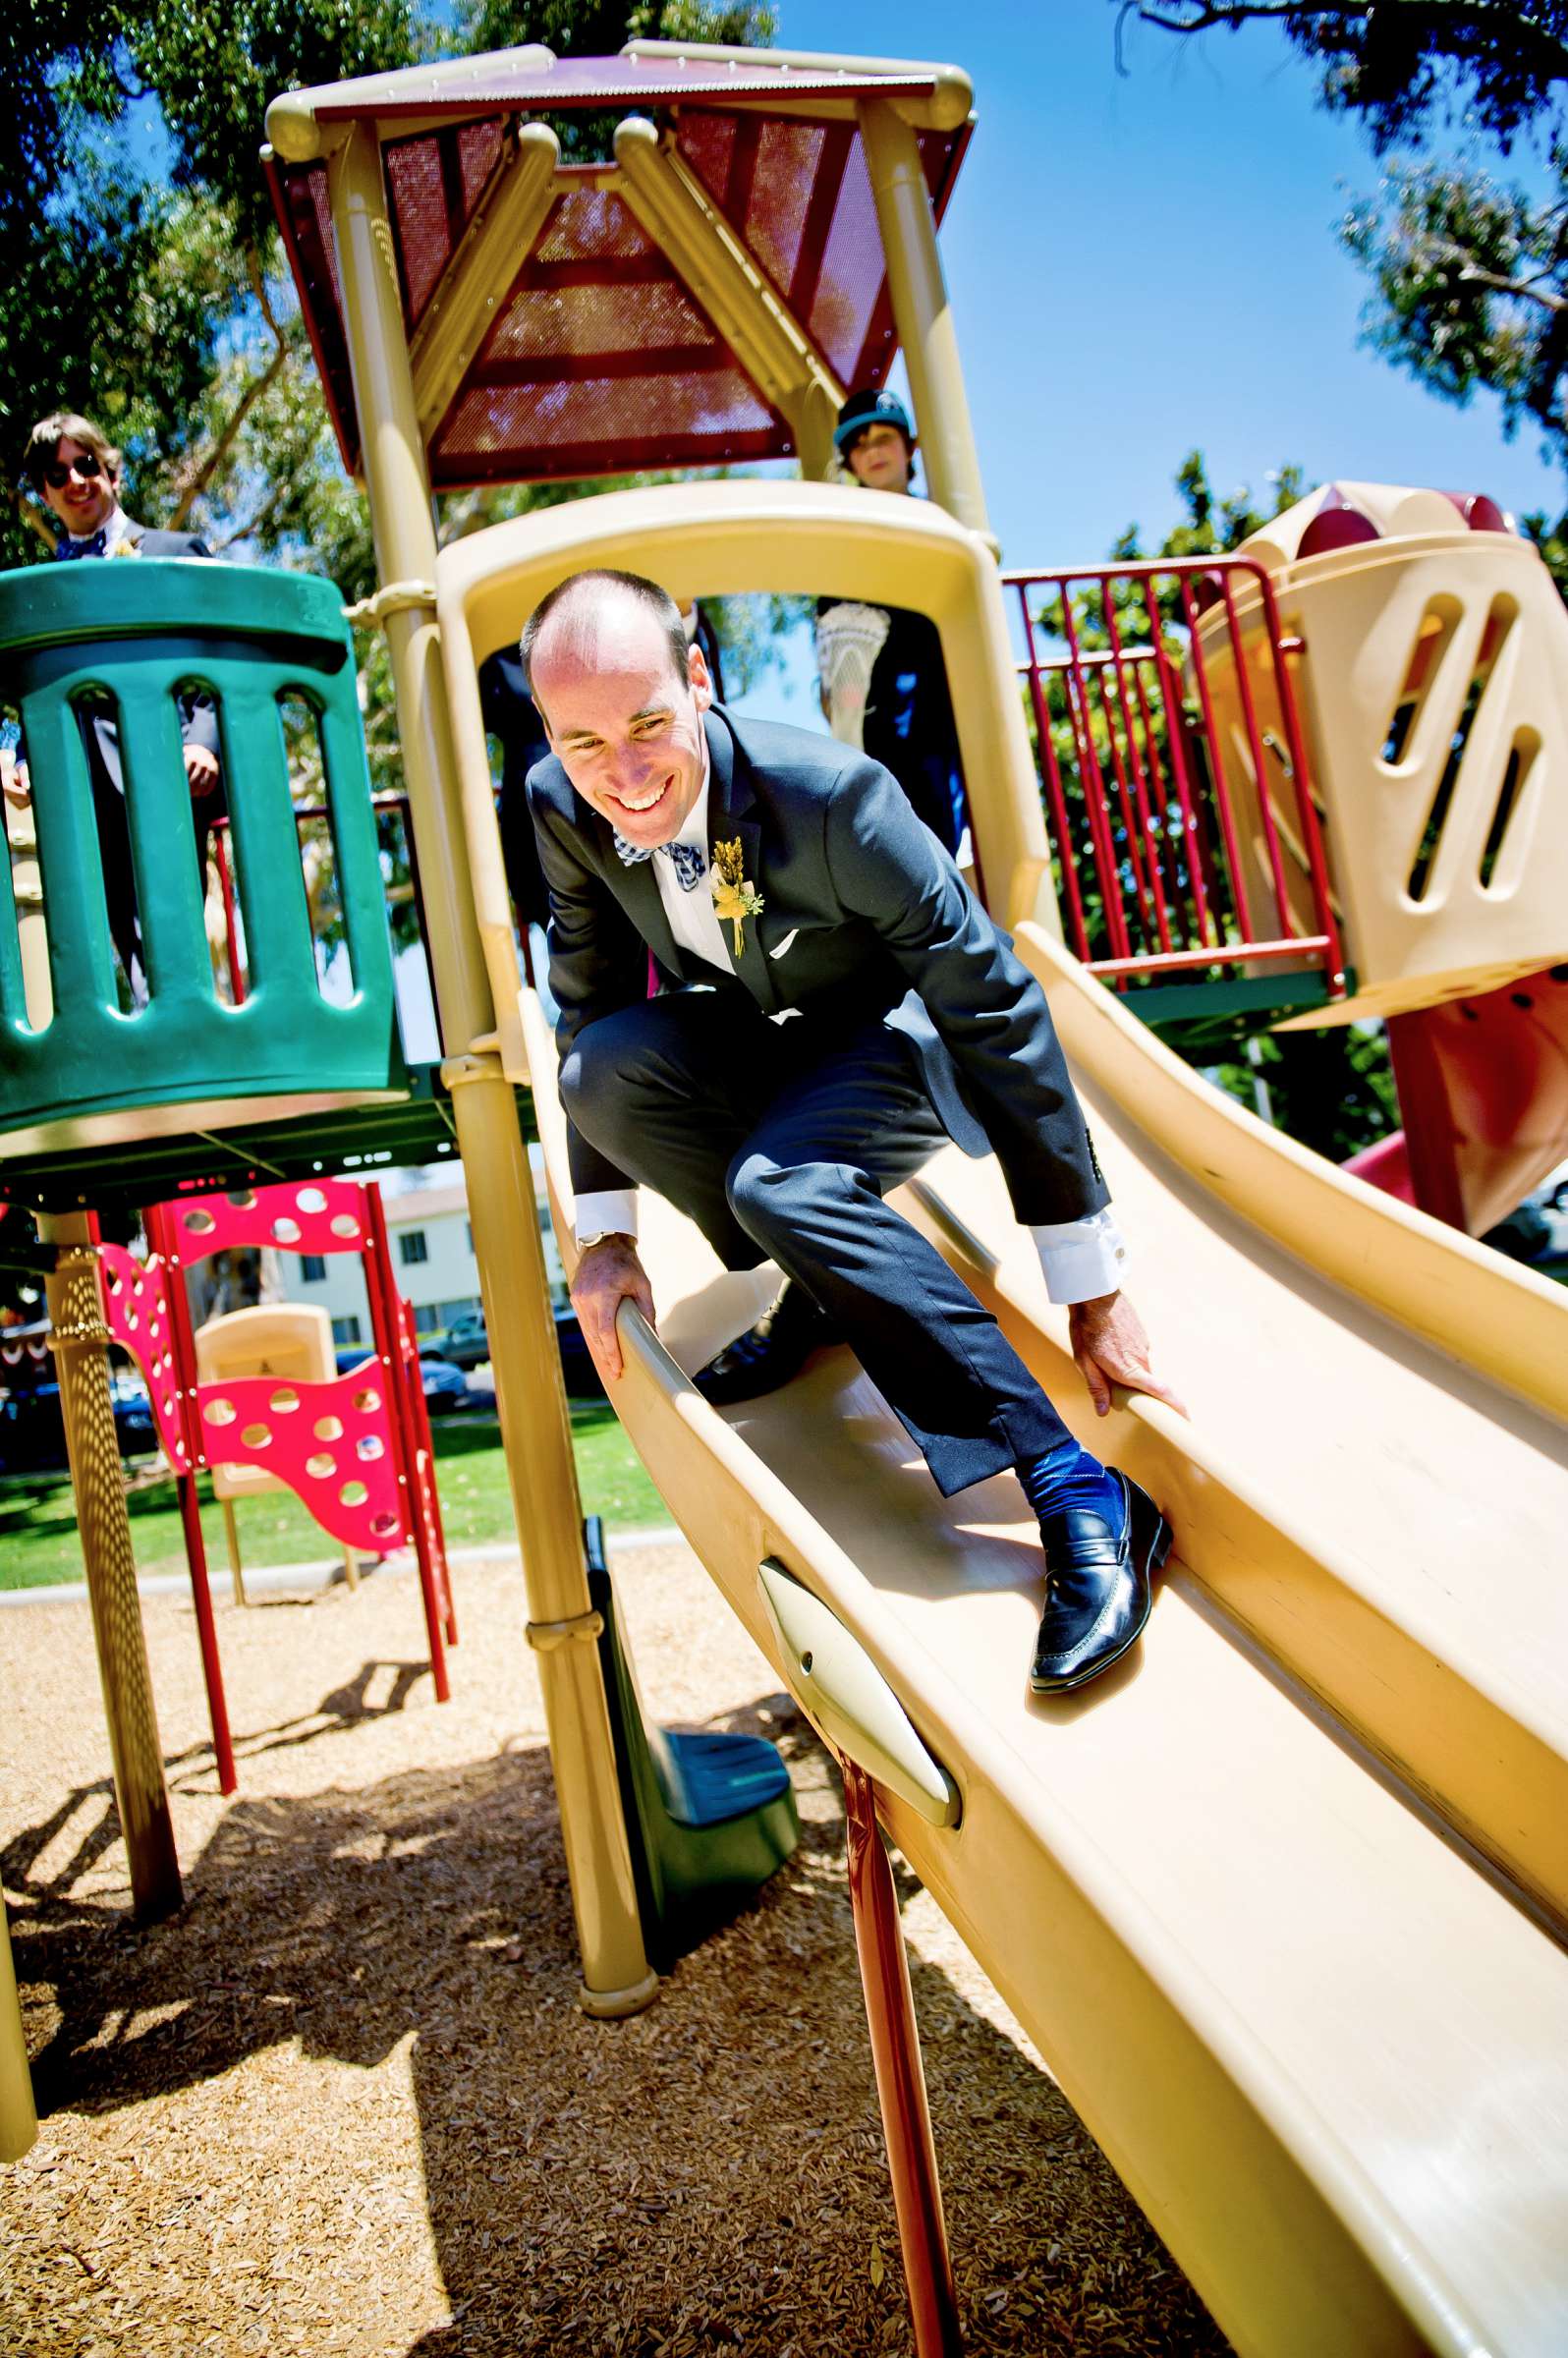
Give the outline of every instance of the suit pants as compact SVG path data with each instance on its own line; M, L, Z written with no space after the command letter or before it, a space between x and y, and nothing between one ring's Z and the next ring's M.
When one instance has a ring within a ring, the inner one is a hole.
M768 1258L811 1294L843 1334L924 1455L944 1496L1069 1440L1066 1427L993 1319L932 1247L882 1197L916 1173L946 1141L908 1041L876 1017L845 1028L806 1014L776 1026L740 986L666 995L599 1019L579 1033L561 1068L561 1098L580 1133L617 1165L693 1218L728 1268L751 1268Z

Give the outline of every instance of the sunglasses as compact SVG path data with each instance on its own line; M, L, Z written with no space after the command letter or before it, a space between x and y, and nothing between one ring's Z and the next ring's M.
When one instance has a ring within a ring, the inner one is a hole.
M101 462L90 453L78 454L68 465L53 463L44 469L44 480L48 487L58 490L64 487L74 475L83 481L90 481L102 476L104 471Z

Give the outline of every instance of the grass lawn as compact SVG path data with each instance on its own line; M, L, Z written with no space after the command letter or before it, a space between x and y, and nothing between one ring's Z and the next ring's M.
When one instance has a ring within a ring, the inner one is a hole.
M443 1521L448 1547L511 1540L515 1527L495 1418L461 1416L435 1421L433 1432ZM0 1589L20 1589L83 1579L71 1487L64 1472L0 1478ZM611 1410L602 1402L572 1403L572 1428L584 1512L601 1514L609 1526L635 1527L666 1523L670 1516ZM280 1490L237 1505L243 1561L247 1567L324 1559L338 1546L290 1492ZM143 1574L185 1570L185 1552L174 1483L170 1479L132 1492L128 1501L138 1570ZM221 1512L201 1476L202 1525L211 1572L226 1570L228 1560Z

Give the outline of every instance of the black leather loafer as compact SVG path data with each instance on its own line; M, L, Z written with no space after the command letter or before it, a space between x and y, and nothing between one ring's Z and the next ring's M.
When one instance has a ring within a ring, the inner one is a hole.
M1137 1641L1151 1611L1151 1577L1169 1553L1172 1535L1153 1499L1113 1467L1110 1472L1124 1495L1124 1511L1119 1529L1113 1530L1102 1516L1077 1509L1044 1518L1039 1526L1046 1558L1047 1593L1030 1682L1036 1693L1060 1693L1079 1687L1116 1661Z
M812 1352L842 1339L805 1288L787 1281L772 1308L758 1322L732 1342L692 1378L698 1390L714 1406L726 1406L764 1396L780 1387L798 1374Z

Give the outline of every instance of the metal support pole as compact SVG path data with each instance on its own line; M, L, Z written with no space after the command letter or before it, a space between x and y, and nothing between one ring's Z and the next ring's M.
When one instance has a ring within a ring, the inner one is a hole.
M241 1607L249 1603L245 1586L237 1524L232 1500L224 1499L221 1503L222 1507L234 1601Z
M163 1263L168 1288L170 1336L187 1451L188 1471L174 1470L188 1561L220 1791L227 1797L238 1787L199 1507L196 1468L200 1461L200 1421L195 1410L197 1375L185 1276L179 1258L177 1226L170 1206L144 1207L142 1216L149 1249ZM231 1562L236 1568L236 1592L242 1603L245 1596L238 1575L238 1545L231 1509L225 1501Z
M36 2134L36 2117L26 2043L3 1902L0 1902L0 2163L17 2161L30 2149Z
M588 1614L589 1600L569 1427L543 1264L532 1173L498 1051L473 1052L473 1043L493 1036L494 1009L477 927L437 631L428 609L410 605L387 614L385 628L395 684L412 836L422 883L426 933L460 1153L469 1179L473 1225L531 1620L545 1623ZM333 152L328 171L362 453L381 582L433 581L437 546L374 128L359 124ZM593 1646L569 1645L539 1656L539 1672L583 1964L583 2003L592 2013L625 2014L648 2004L658 1988L644 1953L605 1689Z
M873 1781L846 1757L842 1766L848 1829L848 1869L859 1961L891 2177L917 2358L958 2358L963 2347L909 1972L891 1870L875 1815Z
M174 1912L183 1898L148 1667L105 1349L110 1337L103 1314L90 1213L39 1215L42 1234L59 1248L57 1266L46 1282L66 1438L94 1629L119 1815L128 1852L135 1912L144 1921Z
M196 1474L176 1474L176 1483L188 1558L220 1791L227 1797L237 1790L237 1775L219 1656Z
M984 495L930 201L915 132L884 99L862 102L858 113L886 261L895 324L904 353L915 405L917 425L932 498L967 528L990 537Z

